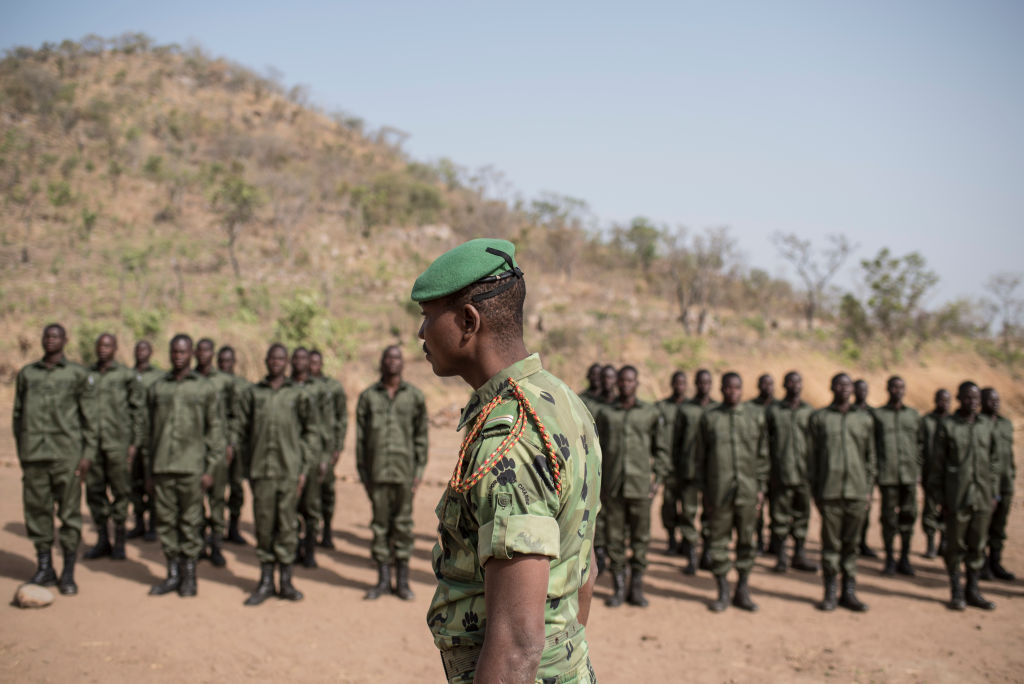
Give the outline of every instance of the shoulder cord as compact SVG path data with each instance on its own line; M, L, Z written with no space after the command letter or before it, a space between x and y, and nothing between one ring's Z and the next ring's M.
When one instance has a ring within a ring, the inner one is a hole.
M507 379L512 394L518 403L516 419L509 434L505 436L501 443L468 478L463 479L462 472L464 462L469 447L478 437L491 411L502 403L501 393L495 397L482 409L473 426L467 433L461 445L456 465L449 484L452 489L459 493L466 493L484 477L500 459L504 457L521 438L525 427L527 416L532 420L541 436L550 464L556 494L561 495L560 467L557 458L557 453L547 430L540 420L521 388L511 377Z

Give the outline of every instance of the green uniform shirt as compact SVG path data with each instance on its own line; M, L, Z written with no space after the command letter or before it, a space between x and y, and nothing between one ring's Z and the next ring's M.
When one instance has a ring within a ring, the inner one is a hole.
M239 446L241 437L240 433L243 428L241 424L241 401L244 394L252 385L247 379L236 374L231 374L220 371L220 373L230 379L232 386L231 396L232 401L228 415L229 427L225 432L229 443L234 447Z
M155 366L151 365L144 371L139 370L137 366L132 369L143 389L143 400L145 400L145 394L153 383L165 374L165 371Z
M484 429L468 447L464 471L469 477L505 440L520 409L507 384L507 377L517 381L557 450L562 494L557 494L549 461L536 424L528 417L522 436L488 473L464 494L447 487L437 507L439 539L433 550L433 567L439 583L428 611L428 625L440 650L462 645L482 645L487 625L484 580L490 558L510 559L519 554L538 554L550 559L544 636L552 637L575 625L579 609L578 591L588 578L593 540L593 523L600 509L601 450L589 411L568 386L542 368L538 355L532 355L495 375L473 394L462 415L459 429L474 423L482 408L499 394L504 401L490 412ZM544 649L537 677L554 677L581 665L585 630L579 630L565 642Z
M697 469L697 454L696 450L700 419L705 411L717 406L716 402L711 401L703 407L694 397L680 404L676 417L676 424L673 430L674 441L671 452L677 478L682 481L699 480L702 476Z
M317 421L318 413L309 392L288 377L277 390L271 386L268 379L250 386L242 395L239 405L239 440L245 472L250 479L284 479L296 481L309 467L321 459L322 437Z
M677 402L670 396L656 402L656 406L661 413L665 423L665 439L664 443L668 456L668 464L670 468L670 474L675 475L674 468L675 464L672 458L672 451L675 440L675 431L677 414L681 406L682 402Z
M96 433L96 448L125 453L130 445L141 446L143 442L143 411L145 399L144 390L138 374L133 370L114 361L105 371L100 370L98 362L88 368L87 382L94 400L94 422ZM90 460L95 460L94 454L86 454Z
M887 405L875 409L872 413L874 420L878 466L877 483L882 486L902 485L916 485L920 479L923 462L926 433L917 410L905 406L899 409Z
M768 439L772 481L787 487L801 486L808 482L808 460L810 452L810 444L809 421L815 409L807 402L800 400L795 408L784 401L773 402L766 412L766 426Z
M329 398L326 385L308 375L306 380L297 384L309 395L312 407L315 412L315 423L317 430L317 439L314 451L312 465L329 464L331 455L328 446L333 443L333 438L330 434L328 414L332 412L332 408L328 406Z
M216 390L223 432L226 443L232 443L232 436L234 431L235 415L236 410L235 405L236 399L234 394L235 386L231 376L212 367L208 374L204 375L197 370L199 377L212 384Z
M584 392L579 393L579 397L595 419L600 409L606 405L599 393L592 392L586 389Z
M922 454L922 465L925 476L925 486L928 487L927 476L931 471L935 453L935 441L937 436L938 428L941 422L946 416L941 415L931 412L922 417L921 422L923 435Z
M747 403L730 407L720 404L705 412L701 418L697 439L698 472L703 474L703 500L709 509L726 505L756 502L758 493L765 490L769 466L764 409L760 406Z
M216 387L191 369L179 382L170 371L152 383L147 393L144 426L147 474L212 474L217 462L225 458L226 441Z
M997 441L994 437L994 421L979 415L973 422L957 412L941 422L936 439L935 466L930 474L933 496L949 512L965 508L980 510L991 507L999 492L1000 465L998 461Z
M596 419L597 430L603 455L601 496L639 499L648 499L653 481L658 483L662 482L671 469L667 446L667 426L660 410L656 405L636 399L633 407L625 408L619 402L603 407Z
M1015 465L1013 447L1013 426L1010 420L1002 416L994 416L994 428L998 461L1000 465L1000 482L999 493L1003 496L1014 494Z
M323 430L327 437L327 449L331 454L342 451L348 427L347 396L341 383L334 378L321 375L313 378L315 382L324 383L326 396L324 416L322 416Z
M813 497L817 500L866 500L873 488L876 470L876 449L873 420L869 411L855 410L851 407L846 413L841 412L834 404L812 413L809 424L811 439L811 454L808 472Z
M415 480L421 478L427 462L428 440L428 419L424 397L421 390L402 380L392 400L382 382L376 382L359 395L356 411L356 438L355 455L357 471L364 484L391 483L409 485Z
M84 453L92 453L95 449L95 432L90 421L91 401L86 369L62 357L51 369L41 360L27 365L20 370L16 378L16 386L12 418L12 425L19 461L25 463L64 461L78 463Z

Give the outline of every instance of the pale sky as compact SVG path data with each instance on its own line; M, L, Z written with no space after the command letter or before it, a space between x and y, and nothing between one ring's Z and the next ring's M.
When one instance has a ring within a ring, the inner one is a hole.
M162 43L196 41L209 51L263 72L275 67L287 85L306 84L314 104L363 117L371 128L390 125L411 134L404 148L420 161L448 157L464 167L494 166L527 199L547 190L586 200L602 226L643 214L660 223L701 227L730 225L749 263L791 278L768 239L774 231L790 231L822 241L828 233L845 232L861 245L858 258L888 246L899 254L919 249L943 280L933 303L961 295L979 295L990 272L1024 270L1024 2L991 0L742 2L523 2L502 4L461 2L164 2L3 1L0 48L140 30ZM839 284L850 285L857 271L851 264Z

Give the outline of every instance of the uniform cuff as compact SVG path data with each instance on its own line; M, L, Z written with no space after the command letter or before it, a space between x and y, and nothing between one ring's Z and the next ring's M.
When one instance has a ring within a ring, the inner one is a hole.
M525 555L542 555L557 560L560 556L560 533L556 519L552 517L528 514L512 515L499 515L494 520L482 526L479 531L478 551L479 563L482 568L491 557L503 560L512 559L516 554Z

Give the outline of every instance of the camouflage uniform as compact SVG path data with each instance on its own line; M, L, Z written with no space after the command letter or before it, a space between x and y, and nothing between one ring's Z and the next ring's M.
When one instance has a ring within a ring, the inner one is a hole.
M464 474L473 474L509 434L521 407L509 390L508 377L519 384L559 454L561 494L556 493L551 466L537 426L527 417L522 436L480 481L461 494L449 485L436 508L440 538L433 551L433 566L439 584L427 614L427 622L442 656L448 682L472 682L487 628L487 614L484 590L487 561L491 558L510 559L517 554L536 554L551 558L545 618L545 643L536 681L595 682L584 629L577 621L579 590L589 578L593 534L590 523L600 508L601 449L588 410L567 386L542 368L538 355L532 355L494 376L474 393L462 414L459 428L474 424L483 407L498 395L504 401L491 411L477 439L467 447Z

